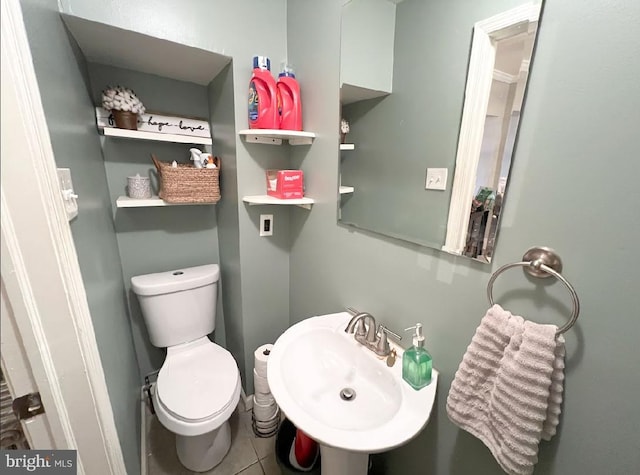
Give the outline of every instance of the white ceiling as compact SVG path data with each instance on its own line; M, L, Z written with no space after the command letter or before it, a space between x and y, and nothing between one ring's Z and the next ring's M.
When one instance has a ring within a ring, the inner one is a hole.
M61 15L64 21L88 61L109 65L207 86L232 59L223 55L154 37L69 15Z

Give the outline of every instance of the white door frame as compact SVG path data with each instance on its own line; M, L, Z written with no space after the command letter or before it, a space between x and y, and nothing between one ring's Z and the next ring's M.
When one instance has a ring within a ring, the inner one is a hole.
M496 39L501 33L518 24L538 22L541 10L541 0L536 0L514 8L474 24L472 44L457 151L451 201L449 210L445 241L441 250L461 256L466 245L471 206L475 191L477 171L484 132L484 127L494 73L496 48Z
M52 448L78 450L78 473L126 475L126 471L77 257L58 182L56 166L20 7L19 0L1 0L2 84L1 234L2 326L11 325L25 351L28 365L12 364L2 355L8 381L22 368L30 367L45 407ZM11 351L11 346L3 343L2 351ZM31 440L38 440L40 433Z
M1 285L1 327L0 338L2 350L1 364L10 395L14 398L39 391L37 382L32 368L27 357L25 348L21 338L13 309L10 305L4 280ZM50 411L40 416L20 421L21 426L29 447L48 448L53 448L59 445L55 440L60 439L64 440L64 433L61 434L61 427L51 426L58 420L55 416L56 406ZM2 262L5 263L5 243L3 239ZM7 427L1 427L2 431L6 431ZM17 312L26 312L23 308ZM51 399L48 392L46 398ZM21 301L13 303L20 305ZM43 385L46 393L47 386Z

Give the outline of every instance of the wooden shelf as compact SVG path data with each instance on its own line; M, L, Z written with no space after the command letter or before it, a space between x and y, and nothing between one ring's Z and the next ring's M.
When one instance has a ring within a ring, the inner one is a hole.
M247 142L256 143L276 145L281 145L283 140L287 140L290 145L311 145L316 136L315 133L310 132L285 130L265 129L249 129L239 131L239 135L244 136Z
M355 189L355 188L351 186L347 186L341 185L339 188L339 193L341 194L345 194L354 193Z
M311 209L311 207L314 202L312 198L305 197L298 199L281 199L275 198L271 196L265 195L253 195L251 196L244 196L242 200L250 205L294 205L302 207L306 209Z
M354 150L355 148L355 144L350 144L346 143L348 144L340 144L340 151L347 151Z
M146 199L137 199L124 196L119 196L116 201L116 207L121 208L153 207L176 206L210 205L214 203L168 203L154 195L150 198Z
M212 138L160 133L144 131L123 129L111 127L98 128L100 134L107 136L132 139L143 140L178 143L193 144L212 145Z

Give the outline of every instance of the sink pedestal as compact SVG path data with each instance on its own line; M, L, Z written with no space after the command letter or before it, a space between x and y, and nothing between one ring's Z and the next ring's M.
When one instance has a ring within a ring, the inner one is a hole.
M320 444L321 462L321 475L366 475L368 471L369 461L369 454L364 452L354 452Z

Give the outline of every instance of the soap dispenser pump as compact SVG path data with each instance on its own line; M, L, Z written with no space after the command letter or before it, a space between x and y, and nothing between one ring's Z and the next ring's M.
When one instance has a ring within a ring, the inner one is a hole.
M432 378L432 357L424 347L424 339L421 322L404 330L407 331L415 330L413 337L413 346L404 351L402 374L404 380L412 387L417 390L421 389L429 384Z

